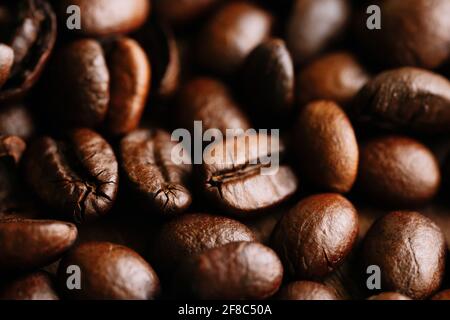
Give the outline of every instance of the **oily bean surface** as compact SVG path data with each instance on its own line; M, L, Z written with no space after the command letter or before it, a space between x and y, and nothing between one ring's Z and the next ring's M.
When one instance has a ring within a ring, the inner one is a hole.
M276 297L280 300L339 300L335 293L333 289L324 285L320 283L308 281L298 281L296 282L292 282L281 288Z

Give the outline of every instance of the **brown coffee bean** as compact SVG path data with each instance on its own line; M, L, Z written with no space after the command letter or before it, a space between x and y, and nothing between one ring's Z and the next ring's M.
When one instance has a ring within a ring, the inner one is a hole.
M34 134L35 130L35 125L33 117L31 113L27 107L21 104L8 104L10 105L3 106L0 110L0 135L13 136L17 136L25 140L27 140Z
M415 140L409 138L398 136L387 136L374 139L370 141L362 147L360 156L359 185L363 193L371 198L378 203L386 206L405 207L414 207L425 203L431 200L438 191L440 183L440 172L438 163L434 156L428 148Z
M337 268L349 253L355 243L358 232L358 215L352 204L345 198L337 194L321 194L308 197L301 201L282 218L274 233L273 240L274 247L282 260L286 270L292 277L308 279L322 278Z
M242 64L249 53L269 35L272 25L272 16L261 8L246 2L240 1L226 4L212 17L202 32L198 41L196 50L198 63L204 67L220 74L231 74L237 71Z
M190 0L153 0L155 11L159 17L167 21L171 24L176 25L182 25L191 22L201 16L212 8L222 0L198 0L194 1Z
M450 300L450 290L444 290L434 295L431 299L432 300Z
M395 291L415 299L423 299L428 297L436 291L440 286L444 275L446 248L444 237L440 229L429 219L416 212L398 211L389 214L381 218L372 226L367 235L364 242L363 254L364 266L377 265L381 270L381 285L384 290Z
M44 266L56 260L73 245L77 236L77 230L74 224L49 220L9 219L4 219L0 221L0 270L12 271L23 270L29 270Z
M4 85L9 78L14 61L14 52L12 48L4 44L0 44L0 88Z
M153 251L154 259L160 269L167 273L174 270L184 260L194 255L199 254L209 249L221 246L232 242L251 241L256 240L253 232L240 222L224 217L207 214L186 214L167 223L161 228L158 234Z
M345 193L351 189L356 179L358 168L359 152L355 134L350 121L342 109L334 103L329 101L320 101L311 103L304 108L301 113L295 129L295 141L298 163L302 173L312 184L323 191L327 191Z
M366 83L369 79L369 76L364 68L350 52L337 52L324 55L302 68L297 76L296 92L300 107L315 100L331 100L343 105L349 104L359 91Z
M413 300L408 297L399 293L395 292L385 292L383 293L369 297L367 300Z
M67 298L71 299L118 300L151 300L156 298L160 290L160 285L158 277L150 265L140 256L132 250L126 247L106 242L88 242L80 245L73 249L69 253L61 262L58 272L58 278ZM81 290L68 290L66 284L67 277L66 268L71 265L79 266L82 274L81 281Z
M403 130L430 133L448 132L450 127L450 82L442 76L426 70L408 67L386 71L375 77L364 86L356 98L352 110L353 116L363 124L371 124L384 129L395 130Z
M299 281L290 283L282 288L277 295L278 300L340 300L336 295L333 289L324 285L320 283L308 281Z
M149 209L153 208L156 212L166 216L175 215L183 212L189 207L192 201L191 194L187 187L191 174L192 168L190 164L190 158L178 159L183 163L177 164L172 154L173 149L177 144L171 140L170 134L161 130L148 130L142 129L133 132L122 139L120 146L120 154L122 161L123 170L128 181L133 189L143 200Z
M344 0L295 0L287 24L287 30L286 37L288 47L296 64L301 64L312 58L328 47L340 37L348 24L350 16L350 7L348 1Z
M181 264L177 278L176 287L188 296L204 300L215 299L237 300L244 299L265 299L275 294L281 284L283 273L283 268L276 254L269 248L254 242L233 242L220 247L211 249Z
M39 271L21 277L10 282L6 285L0 288L0 300L59 300L58 294L56 292L54 283L49 274Z
M72 5L76 5L80 8L81 16L81 29L75 29L72 31L81 34L79 35L97 37L128 33L134 31L143 25L150 14L151 4L150 0L60 0L56 2L57 12L63 27L67 22L67 8Z
M244 64L242 82L243 91L253 110L259 114L266 112L270 115L276 115L290 110L292 106L294 98L294 69L291 57L282 39L274 38L266 40L262 43L251 52Z

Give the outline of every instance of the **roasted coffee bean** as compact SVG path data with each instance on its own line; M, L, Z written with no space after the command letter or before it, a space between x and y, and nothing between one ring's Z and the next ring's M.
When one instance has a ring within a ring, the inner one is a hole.
M381 270L381 287L385 290L392 290L408 296L414 299L424 299L433 294L440 286L443 278L445 266L446 246L444 237L441 230L429 219L416 212L398 211L384 216L373 225L365 238L363 251L364 266L377 265Z
M150 14L151 4L150 0L57 0L55 4L62 29L67 29L66 25L68 17L67 8L73 5L80 7L81 19L81 28L70 30L84 36L97 37L128 33L134 31L143 25Z
M309 279L322 278L337 268L349 253L355 243L358 232L358 215L352 204L345 198L337 194L321 194L308 197L301 201L282 218L274 233L273 240L274 247L282 260L287 272L296 278Z
M39 271L18 278L0 288L0 300L59 300L58 294L56 292L55 286L49 274Z
M215 72L228 75L236 72L243 63L248 54L268 36L272 27L273 17L266 11L252 4L241 1L225 4L216 14L212 16L205 28L201 33L199 37L196 50L198 63L202 66Z
M438 191L440 183L440 171L438 163L434 156L428 148L420 143L412 139L400 136L386 136L373 139L364 145L361 150L359 176L359 185L362 192L373 200L380 204L393 207L413 207L424 204L432 199Z
M132 250L126 247L106 242L88 242L80 245L71 250L67 256L61 261L58 273L58 279L64 291L65 296L70 299L79 299L83 300L87 299L128 300L149 300L154 299L158 296L160 289L160 285L158 277L150 265L140 256ZM82 274L80 290L69 290L66 285L67 277L66 269L72 265L77 265L80 269Z
M156 14L161 18L167 21L173 25L182 25L191 22L201 16L212 8L222 0L198 0L194 1L190 0L153 0L154 5Z
M39 139L30 146L25 161L26 178L36 194L50 207L54 208L60 214L79 223L96 219L108 213L114 203L118 187L118 165L112 148L100 135L88 129L76 129L70 133L67 140L59 141L49 137L43 137Z
M151 130L141 129L131 133L122 139L120 146L120 154L123 170L128 181L137 194L142 198L149 210L153 209L157 212L165 216L172 216L183 212L189 207L192 201L191 194L187 187L192 169L189 157L174 159L172 152L177 143L172 141L169 133L161 130Z
M396 292L385 292L383 293L369 297L368 300L411 300L410 298L406 296Z
M238 129L246 130L251 127L249 121L231 95L231 93L227 87L219 81L211 78L201 77L190 80L182 87L179 94L177 105L178 121L183 127L193 131L194 121L202 121L203 130L214 129L219 129L224 135L227 129L233 130Z
M253 111L260 113L267 112L272 115L289 112L293 104L294 96L294 69L291 57L287 49L283 40L277 38L266 40L251 52L246 61L243 68L242 87L247 99L252 107Z
M233 242L254 241L255 237L251 230L241 223L235 220L224 217L207 214L186 214L167 223L161 228L155 241L153 252L154 260L161 271L167 273L174 270L179 264L189 257L203 252L209 249L217 247Z
M280 144L277 145L272 137L264 135L242 135L233 139L228 139L216 142L209 146L204 155L203 164L199 170L205 194L218 206L224 209L226 213L244 216L270 209L290 198L297 191L297 178L288 166L279 164L278 168L274 167L270 168L267 164L267 157L272 157L272 166L276 162L275 158L280 158L284 147Z
M359 154L358 146L355 134L350 121L343 110L333 102L327 101L320 101L311 103L304 108L301 113L295 129L295 141L297 153L297 160L303 176L307 178L312 184L323 191L327 191L345 193L350 191L357 177Z
M327 287L327 286L320 283L308 281L296 281L298 282L293 282L283 287L277 295L278 300L339 300L332 288Z
M434 300L450 300L450 290L444 290L434 295L431 299Z
M56 125L67 125L73 126L98 127L103 124L107 128L109 133L116 135L125 134L135 129L138 125L145 107L151 79L149 62L145 53L135 40L127 38L119 38L112 43L110 50L106 53L98 41L89 39L77 40L68 44L58 52L49 74L49 83L47 90L58 86L59 92L50 93L50 106L48 110L55 122L62 121Z
M368 123L384 129L395 130L404 130L422 133L438 133L450 131L450 82L445 78L432 72L421 69L407 67L383 72L375 77L364 86L356 98L352 109L354 117L364 124Z
M350 16L350 8L347 0L295 0L287 24L287 30L286 37L288 47L296 64L304 63L328 47L340 37L348 24Z
M301 106L316 100L331 100L343 105L348 105L366 83L369 79L369 75L364 68L350 52L337 52L324 55L318 58L300 70L297 76L296 92L298 101Z
M391 66L415 66L433 69L445 62L450 56L450 22L448 18L450 14L450 3L446 0L413 0L409 1L395 0L386 0L379 3L382 16L382 24L380 30L369 30L366 26L367 17L365 13L361 15L357 31L360 36L360 41L364 43L368 53L384 65Z
M12 104L4 106L0 109L0 135L13 136L17 136L27 141L35 132L35 123L33 117L31 113L27 107L21 104Z
M77 228L72 224L63 222L48 220L12 219L2 219L0 222L0 270L11 272L22 270L32 270L46 265L57 260L60 256L72 246L76 239L77 235Z
M275 294L281 284L283 273L282 264L274 252L269 248L254 242L233 242L220 247L211 249L191 259L180 264L179 273L176 278L176 288L191 298L196 298L204 300L224 299L229 300L248 299L253 300L267 298Z
M9 2L1 5L5 12L13 21L4 24L0 24L0 34L8 38L8 42L0 46L0 102L12 100L23 97L35 84L44 68L53 49L56 41L56 18L51 6L45 0L20 0ZM13 63L11 66L11 58L13 58Z

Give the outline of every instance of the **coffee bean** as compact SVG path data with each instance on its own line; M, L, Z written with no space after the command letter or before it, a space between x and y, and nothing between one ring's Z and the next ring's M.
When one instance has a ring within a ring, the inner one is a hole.
M26 176L30 185L39 197L49 206L55 209L60 214L79 223L95 219L108 213L114 203L118 187L118 165L113 151L109 144L98 134L88 129L76 129L70 133L67 140L59 141L49 137L42 137L30 146L25 163Z
M148 300L155 299L159 293L160 289L160 285L158 277L150 265L140 256L132 250L126 247L106 242L88 242L80 245L73 249L61 262L58 272L58 277L60 286L64 291L66 297L70 299L79 299L83 300L90 299L101 300L99 299L114 300ZM66 274L67 266L75 265L79 267L81 271L81 290L68 290L66 283L68 275Z
M248 299L253 300L267 298L275 294L281 283L283 275L283 268L276 254L270 249L258 243L250 242L234 242L220 247L211 249L181 264L177 278L176 286L190 297L201 299L224 299L229 300Z
M355 243L358 231L358 215L352 204L345 198L337 194L321 194L308 197L301 201L282 218L274 233L273 242L275 249L280 256L288 274L297 278L308 279L322 278L337 268L349 253Z
M357 96L352 110L355 118L364 124L371 124L384 129L395 130L404 130L417 132L434 133L448 132L450 127L450 82L442 76L426 70L408 67L386 71L381 73L366 84Z
M20 270L32 270L46 265L57 260L60 256L72 246L76 239L77 235L77 229L73 224L50 220L9 219L4 219L0 221L0 269L9 272Z
M199 254L209 249L218 247L233 242L250 241L254 241L255 237L251 230L241 223L235 220L224 217L198 213L200 214L189 214L183 215L165 224L160 230L157 237L153 251L154 260L157 264L160 270L166 273L172 271L182 262L186 259L194 255Z
M183 25L192 21L203 15L222 0L198 0L194 1L188 0L153 0L155 11L159 17L167 21L171 24L176 25Z
M343 105L348 105L369 79L369 76L364 68L351 53L342 51L321 56L300 70L297 76L296 92L300 107L316 100L331 100Z
M350 16L350 8L347 0L295 0L293 4L287 24L286 42L296 64L302 64L315 56L328 47L340 37L348 24Z
M444 237L440 229L429 219L416 212L398 211L389 214L378 220L371 228L365 239L363 251L364 266L375 265L381 269L381 286L384 290L395 291L415 299L423 299L430 296L440 287L444 273L446 248Z
M59 300L58 294L56 292L54 283L49 274L39 271L34 273L28 274L17 279L0 288L0 300Z
M301 113L295 129L296 146L298 163L303 176L307 178L313 185L324 191L338 192L343 193L350 191L356 179L358 168L359 152L355 134L349 119L341 108L333 102L327 101L319 101L311 103L304 108Z
M410 298L406 296L396 292L385 292L383 293L369 297L367 300L411 300Z
M270 209L290 198L297 191L297 178L289 167L285 165L270 169L264 163L264 157L273 157L282 155L283 145L276 146L271 137L262 135L244 135L235 138L217 142L211 146L210 152L206 152L203 160L205 164L199 169L205 195L211 199L216 205L224 209L227 213L244 216ZM263 169L267 170L265 175Z
M171 141L171 137L169 133L161 130L148 130L142 129L132 132L121 140L120 154L123 168L127 180L143 200L149 209L153 208L156 212L166 216L175 215L183 212L189 207L192 201L191 194L187 187L192 169L189 158L185 159L181 164L177 164L172 154L173 149L177 144Z
M35 123L32 115L28 108L22 104L10 104L3 106L0 110L0 135L13 136L17 136L25 140L27 140L33 136L35 132Z
M9 78L14 61L14 53L13 49L6 45L2 44L0 44L0 88L3 86L8 79Z
M327 286L320 283L308 281L298 281L290 283L282 288L277 295L277 298L281 300L339 300L332 288L327 287Z
M450 300L450 290L444 290L434 295L431 299L434 300Z
M128 33L137 29L143 25L150 14L151 4L150 0L63 0L61 1L56 1L57 12L60 20L62 29L66 29L67 17L67 7L74 5L80 7L81 19L81 29L70 30L84 36L97 37Z
M249 53L269 35L272 26L273 18L268 12L252 4L241 1L227 4L218 10L212 17L200 35L197 45L197 60L200 65L215 72L222 74L231 74L237 71L242 64Z
M431 200L438 191L440 183L440 172L438 163L434 156L428 148L420 143L412 139L400 136L386 136L373 139L363 146L361 150L359 176L359 184L362 192L373 200L386 206L401 207L414 207L425 203Z

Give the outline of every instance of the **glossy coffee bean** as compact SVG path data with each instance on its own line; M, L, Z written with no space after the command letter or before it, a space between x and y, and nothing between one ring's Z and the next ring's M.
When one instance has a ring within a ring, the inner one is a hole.
M384 290L395 291L415 299L423 299L428 297L436 291L440 286L444 275L446 248L444 237L441 230L429 219L416 212L398 211L389 214L381 218L372 226L367 235L364 242L363 254L364 266L375 265L379 266L381 270L381 285Z
M198 0L194 1L190 0L153 0L155 11L158 16L173 25L182 25L193 21L207 12L211 10L215 5L222 0Z
M367 52L385 65L390 66L415 66L433 69L445 62L450 56L450 22L448 18L450 14L450 3L446 0L414 0L410 1L394 0L386 0L379 3L382 14L382 25L380 30L369 30L358 24L357 32L361 34L360 41L366 44ZM362 14L360 24L366 25L367 16Z
M317 101L307 105L301 112L295 128L295 143L297 155L297 162L301 170L303 176L307 178L314 186L324 191L338 192L343 193L350 191L356 179L358 169L359 151L355 133L351 124L345 113L339 106L332 102L328 101Z
M61 215L78 223L90 221L106 214L114 204L118 188L118 165L112 148L100 135L88 129L77 129L72 131L64 141L58 141L49 137L42 137L31 145L25 160L25 167L26 177L31 187L41 200L54 209Z
M12 48L4 44L0 44L0 88L3 86L8 79L9 78L14 61L14 52Z
M258 113L267 112L274 115L285 112L290 110L293 104L294 96L294 69L291 57L282 39L275 38L266 40L252 51L246 60L243 69L242 87L247 100L252 107L253 111Z
M388 300L411 300L410 298L406 296L396 292L385 292L383 293L369 297L367 300L383 300L381 301Z
M18 278L0 288L0 300L40 300L38 301L47 300L59 300L59 297L56 291L54 283L49 274L39 271Z
M352 204L345 198L337 194L319 194L303 199L282 218L275 231L273 237L274 247L282 260L287 272L296 278L309 279L322 278L337 268L349 253L355 243L358 232L358 215Z
M275 294L281 284L283 273L283 268L276 254L269 248L254 242L234 242L220 247L211 249L181 264L177 278L176 287L189 297L203 300L217 299L236 300L247 299L254 300L267 298Z
M60 0L55 2L57 8L57 12L61 23L61 27L65 26L67 22L67 7L74 5L80 7L81 19L81 29L70 30L84 36L97 37L128 33L134 31L143 25L150 14L151 4L151 0Z
M287 24L286 38L288 47L296 64L304 63L328 47L340 37L348 24L350 16L350 9L348 1L344 0L295 0L293 4Z
M175 215L183 212L189 207L192 201L192 197L187 185L191 175L192 167L190 164L190 158L185 158L174 159L172 153L177 143L172 141L169 133L161 130L150 130L142 129L132 132L123 138L120 145L120 154L123 170L128 181L133 189L143 200L146 205L148 210L152 209L161 214L167 216ZM180 160L181 164L177 164L177 160Z
M70 299L119 300L151 300L156 298L160 290L160 285L158 277L150 265L140 256L132 250L126 247L106 242L88 242L80 245L73 249L69 253L61 262L58 272L58 278L61 286L64 290L65 296ZM66 284L67 277L66 268L71 265L78 265L82 273L81 282L81 290L68 290Z
M226 4L221 8L212 16L199 37L197 45L197 59L200 65L215 72L222 74L231 74L237 71L242 64L249 53L268 36L271 30L273 17L267 12L259 7L244 1L239 1Z
M450 81L440 75L421 69L407 67L383 72L367 83L360 92L354 103L353 112L355 118L364 124L371 124L384 129L395 130L403 130L430 133L448 132L450 121Z
M254 241L255 237L252 231L238 221L224 217L198 213L200 214L187 214L166 223L160 230L157 237L153 251L154 259L160 269L166 272L173 271L182 262L186 259L194 255L199 254L209 249L215 248L233 242Z
M432 297L431 299L434 300L450 300L450 290L445 290L440 292L439 292Z
M269 168L263 164L263 159L269 156L273 157L282 155L283 146L274 142L271 137L263 135L244 135L236 138L215 142L205 154L202 167L199 169L204 193L215 205L223 209L226 213L244 216L267 210L278 205L287 200L296 192L298 183L295 174L288 166L280 164L278 168ZM268 146L260 148L260 145Z
M362 147L360 156L359 185L362 192L368 197L382 205L398 207L414 207L425 203L431 200L438 191L440 183L440 172L438 163L435 157L427 147L412 139L399 136L386 136L373 139L367 143Z
M369 76L364 68L350 52L340 52L332 53L321 56L300 70L297 76L296 92L300 107L316 100L331 100L343 105L349 104L359 91L366 83L369 79Z
M55 261L72 246L76 239L77 235L77 230L74 224L49 220L9 219L4 219L0 221L0 270L11 272L21 270L31 270L35 268L41 267Z
M308 281L296 281L288 284L282 288L277 295L278 300L340 300L337 296L333 289L324 285L320 283Z
M224 135L227 129L241 129L246 130L251 128L249 121L235 101L231 94L230 90L221 82L212 78L200 77L188 81L181 89L177 99L177 107L178 121L182 127L192 130L194 125L194 121L202 121L203 130L214 129L219 129Z
M21 104L8 104L10 105L3 106L0 110L0 135L13 136L17 136L27 141L36 131L34 119L29 109L25 105Z

